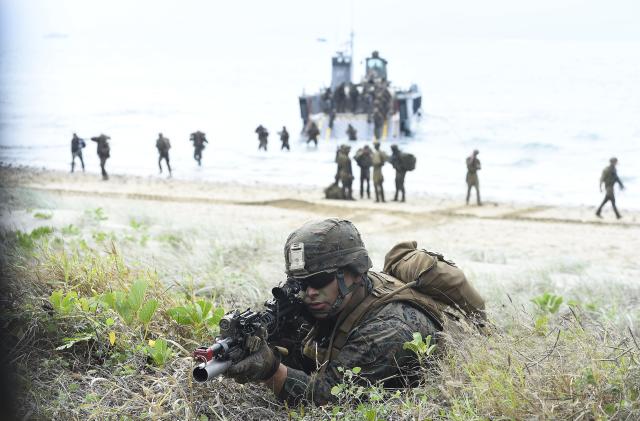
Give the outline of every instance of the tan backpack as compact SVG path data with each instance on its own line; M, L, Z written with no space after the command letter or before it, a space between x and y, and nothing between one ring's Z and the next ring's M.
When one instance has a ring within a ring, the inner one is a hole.
M481 323L486 320L484 300L467 279L464 273L454 263L447 260L440 254L417 248L417 241L408 241L397 244L386 254L383 271L407 284L414 282L413 288L439 302L460 310L468 318Z

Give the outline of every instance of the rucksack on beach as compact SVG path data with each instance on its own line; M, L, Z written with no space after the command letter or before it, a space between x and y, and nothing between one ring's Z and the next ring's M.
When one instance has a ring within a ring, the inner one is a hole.
M345 199L343 191L336 181L324 189L326 199L336 199L341 200Z
M407 153L402 153L400 156L400 163L402 167L405 171L412 171L415 169L416 165L416 158L413 154Z
M479 322L486 319L484 300L467 279L464 273L454 263L447 260L440 254L417 248L417 241L408 241L397 244L385 255L384 272L398 279L406 284L417 281L413 288L437 301L459 310L468 318Z

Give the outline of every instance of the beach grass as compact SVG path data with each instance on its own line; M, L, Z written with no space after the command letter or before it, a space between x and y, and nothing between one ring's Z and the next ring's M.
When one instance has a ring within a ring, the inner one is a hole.
M235 308L260 307L275 282L257 268L279 266L269 245L268 234L256 230L234 231L232 236L224 226L182 230L168 228L151 216L137 214L118 224L105 208L89 207L72 223L55 226L56 209L49 211L46 218L32 217L38 225L31 230L4 230L1 235L3 288L2 322L9 332L1 350L16 373L19 416L28 419L201 419L441 419L464 420L505 419L640 419L640 307L638 286L620 281L611 272L590 272L591 262L560 259L522 268L505 277L479 269L470 276L487 300L491 325L486 334L471 332L451 334L438 358L425 354L424 382L414 389L395 391L361 383L358 367L344 367L344 383L334 391L338 402L333 405L290 408L277 402L270 392L257 385L241 386L226 378L198 385L191 378L193 348L213 342L221 312ZM471 261L507 262L504 256L491 257L479 250L468 250Z

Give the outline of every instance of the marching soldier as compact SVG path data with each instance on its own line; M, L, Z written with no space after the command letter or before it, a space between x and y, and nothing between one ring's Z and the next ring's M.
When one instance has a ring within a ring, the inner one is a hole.
M604 205L609 201L610 201L617 218L618 219L622 218L616 206L614 189L615 183L618 183L621 190L624 190L624 186L617 174L616 166L618 161L616 157L612 157L610 160L610 165L603 170L600 180L600 192L602 192L602 187L604 183L606 193L603 201L595 213L597 217L601 218L601 212Z

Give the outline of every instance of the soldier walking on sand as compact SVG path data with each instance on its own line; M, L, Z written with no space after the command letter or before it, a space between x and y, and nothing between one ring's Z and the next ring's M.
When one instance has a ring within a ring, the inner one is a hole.
M266 128L261 125L260 125L256 128L255 132L259 135L258 136L259 143L258 150L263 149L267 152L268 136L269 134Z
M281 147L281 151L282 150L286 148L289 152L290 151L289 138L289 134L285 126L283 126L282 131L278 132L279 136L280 134L280 139L282 143Z
M373 180L376 199L376 202L385 202L383 183L384 179L382 171L382 167L389 158L385 152L380 150L380 143L374 140L374 151L372 156L373 176Z
M395 188L396 186L395 195L393 201L398 201L398 198L400 191L402 194L401 202L405 202L405 189L404 185L406 170L403 165L401 158L401 152L397 145L391 145L392 154L390 162L396 171L395 180Z
M318 136L320 133L319 129L317 125L314 121L311 121L309 126L307 130L307 135L308 137L307 144L309 144L309 142L314 142L314 144L317 148L318 142Z
M600 180L600 192L602 192L602 186L604 183L605 189L605 197L596 212L597 217L601 218L601 212L605 204L610 201L617 218L618 219L622 218L616 206L614 190L615 183L617 182L621 190L624 190L624 186L617 174L616 166L618 161L616 157L612 157L610 160L610 165L605 168L602 172Z
M76 133L73 133L71 144L72 159L71 168L73 174L75 166L75 160L77 156L80 160L83 173L85 170L85 166L83 160L82 150L86 145L85 141L78 137Z
M97 142L97 153L100 160L100 164L102 175L103 180L108 180L109 178L105 168L106 161L110 156L110 146L108 141L110 138L109 136L102 134L99 136L90 138L92 141Z
M476 191L477 205L480 206L482 205L480 197L479 186L479 181L477 171L481 169L481 165L480 161L477 157L479 153L477 149L473 151L472 155L466 158L466 164L467 168L466 181L468 189L467 188L466 204L469 204L470 195L472 187L475 187Z
M366 194L368 199L370 199L370 169L372 165L372 152L369 146L365 144L365 146L357 151L354 158L357 164L360 168L360 198L362 199L364 195L364 184L366 181Z
M159 137L156 141L156 147L158 151L159 155L158 164L161 175L162 173L162 169L161 162L163 158L166 163L169 173L169 177L173 176L169 160L169 150L171 147L170 142L168 138L164 137L162 133L159 133Z
M196 131L190 135L190 140L193 144L194 148L194 158L198 163L199 166L201 166L202 152L205 147L205 143L208 143L205 133L200 131Z
M351 161L349 157L350 147L346 145L342 145L338 151L336 158L337 166L337 177L341 183L344 198L348 200L353 200L352 189L352 184L354 177L353 175Z

